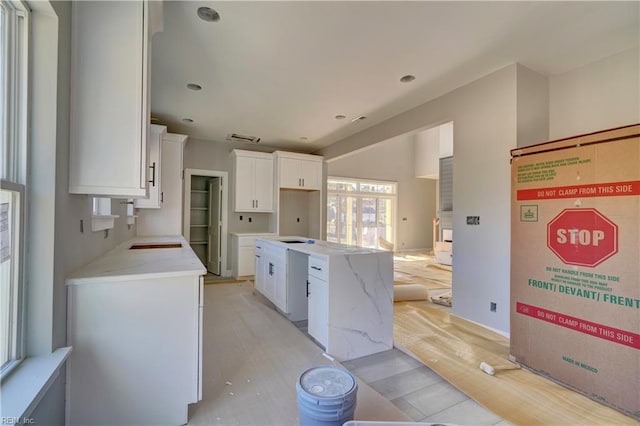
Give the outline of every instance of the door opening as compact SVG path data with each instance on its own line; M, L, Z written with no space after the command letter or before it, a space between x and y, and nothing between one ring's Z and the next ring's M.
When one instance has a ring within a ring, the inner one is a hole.
M227 234L228 172L193 169L185 169L184 178L185 191L184 206L183 235L200 260L211 274L221 276L230 276L230 272L227 268Z

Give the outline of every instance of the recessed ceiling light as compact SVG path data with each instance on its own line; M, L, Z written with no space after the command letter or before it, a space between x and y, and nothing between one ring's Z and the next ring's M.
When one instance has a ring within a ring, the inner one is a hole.
M198 84L192 83L188 83L186 87L192 90L197 91L202 90L202 86Z
M336 114L335 119L341 120L346 118L346 116L344 115L337 115Z
M182 122L187 123L193 123L194 121L193 119L189 118L184 118L183 117Z
M203 20L207 22L218 22L220 19L220 15L214 9L207 7L199 7L197 10L197 15Z
M352 123L355 122L363 120L367 118L366 116L361 116L357 117L351 120Z
M413 81L415 80L415 76L411 75L406 75L400 78L400 82L404 83L408 83Z

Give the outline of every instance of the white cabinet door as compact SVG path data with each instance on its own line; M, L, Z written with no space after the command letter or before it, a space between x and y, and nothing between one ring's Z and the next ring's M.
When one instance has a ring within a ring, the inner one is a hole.
M162 150L163 140L167 130L165 126L151 125L148 143L149 161L147 171L147 180L149 191L149 198L135 199L135 207L140 208L160 208L162 204L163 200L161 195L162 191L162 179L161 175L162 165Z
M264 263L264 290L262 293L281 311L286 312L286 247L285 249L269 244L263 244L261 252L261 259Z
M255 174L254 159L242 156L237 156L235 160L235 211L251 211L255 208L254 187L255 178L254 175Z
M328 340L328 287L327 282L320 279L310 274L308 288L308 331L310 335L326 348Z
M161 209L141 209L136 212L138 216L136 230L136 236L149 236L180 235L183 231L183 181L182 177L183 163L183 148L187 139L186 135L166 133L161 143L162 159L160 173L162 185L160 193ZM136 203L142 201L138 199Z
M302 187L307 190L320 190L322 182L322 162L316 161L303 160L299 160L299 165L300 175L302 182Z
M264 264L264 290L263 294L270 300L273 302L275 298L275 284L276 280L275 271L275 265L273 257L268 249L263 252L264 254L263 258L265 263Z
M70 149L69 168L69 192L76 194L90 194L110 197L139 198L147 196L147 144L149 116L147 105L148 99L148 63L150 46L149 27L149 2L110 2L88 1L74 3L72 8Z
M238 276L250 276L255 274L255 250L253 246L243 246L241 245L238 252Z
M284 188L299 189L301 186L301 177L299 173L299 160L291 158L285 158L283 157L279 159L279 187Z
M255 250L255 278L254 276L255 289L261 293L261 294L265 295L265 259L261 244L257 244Z
M277 151L276 156L278 163L278 182L279 188L292 189L315 190L320 190L322 183L322 157L318 156L292 153Z
M272 260L274 267L274 297L272 301L280 310L286 314L289 313L287 302L287 286L286 261L286 249L284 250L278 250Z
M187 405L200 399L198 390L201 379L200 358L200 282L198 276L165 277L159 276L151 279L125 278L120 281L102 281L79 285L67 285L69 307L67 338L73 349L73 355L67 362L68 380L66 384L67 418L69 425L107 425L130 424L133 418L139 424L187 424ZM105 380L108 376L119 380ZM169 403L158 404L158 400ZM148 296L157 291L152 298Z
M256 152L237 150L233 150L235 188L234 189L234 211L239 212L273 212L274 199L273 176L273 157L269 154Z
M273 158L256 158L254 161L254 197L256 201L255 210L261 212L273 212L273 196L274 192L273 177Z

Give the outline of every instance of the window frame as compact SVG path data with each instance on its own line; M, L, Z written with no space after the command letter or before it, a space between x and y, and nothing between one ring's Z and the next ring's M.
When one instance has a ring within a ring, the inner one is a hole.
M11 258L7 261L13 263L10 278L11 282L9 291L11 299L9 311L10 321L8 345L8 360L0 368L0 377L3 377L15 368L24 359L25 351L25 341L24 337L25 325L25 293L24 276L25 252L24 248L25 218L25 186L4 180L0 180L0 189L12 193L12 202L17 204L12 205L10 237L12 241L11 248Z
M338 206L338 210L335 215L336 225L336 235L335 242L345 244L340 238L340 234L341 216L339 210L341 197L347 197L356 198L357 212L356 218L357 244L363 244L363 199L368 198L374 198L376 201L376 207L375 220L377 224L379 215L378 206L380 199L391 199L392 205L391 229L392 235L391 243L395 245L397 233L397 182L379 180L348 178L329 176L327 179L327 198L337 195ZM362 190L362 185L386 185L391 186L392 192L382 192ZM342 183L348 183L354 185L356 190L336 189L331 189L331 182ZM327 231L329 228L329 215L327 211ZM379 242L376 238L375 247L379 249ZM328 231L327 233L327 240L329 241ZM330 204L327 201L327 209Z
M23 2L16 0L5 0L0 5L3 21L0 48L4 60L1 64L0 84L5 95L1 101L0 114L1 124L0 145L3 159L0 165L0 187L4 190L13 193L12 198L12 226L12 255L9 261L13 263L10 274L11 284L10 295L11 299L7 305L11 310L8 342L0 342L9 346L9 359L0 366L0 379L3 379L22 362L26 354L26 320L25 243L26 239L28 199L28 154L29 150L28 131L29 92L30 46L30 11Z

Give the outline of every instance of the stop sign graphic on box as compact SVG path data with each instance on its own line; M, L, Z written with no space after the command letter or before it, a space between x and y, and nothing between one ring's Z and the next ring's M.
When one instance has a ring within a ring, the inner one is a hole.
M618 226L595 209L586 208L582 209L565 209L547 224L547 245L565 264L594 267L601 263L618 252Z

